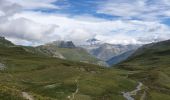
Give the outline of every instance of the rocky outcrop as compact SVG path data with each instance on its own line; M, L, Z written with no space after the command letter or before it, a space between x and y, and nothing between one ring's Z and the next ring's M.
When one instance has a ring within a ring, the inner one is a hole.
M88 45L80 46L87 50L90 54L98 58L99 59L104 60L102 61L107 61L114 57L126 52L129 51L136 49L140 46L138 45L122 45L116 44L118 45L105 43L103 44Z
M76 47L72 41L54 41L54 42L46 44L48 46L55 46L59 48L76 48Z
M14 44L10 41L6 39L4 38L6 37L1 37L0 35L0 46L14 46Z

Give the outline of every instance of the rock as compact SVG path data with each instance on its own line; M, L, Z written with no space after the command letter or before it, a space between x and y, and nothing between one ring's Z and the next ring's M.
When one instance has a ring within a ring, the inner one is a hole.
M4 69L6 68L4 64L0 63L0 68L1 72L2 70L6 70Z

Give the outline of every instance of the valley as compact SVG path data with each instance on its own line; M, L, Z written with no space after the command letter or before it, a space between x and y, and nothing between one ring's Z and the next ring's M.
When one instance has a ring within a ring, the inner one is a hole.
M148 44L141 47L129 58L125 61L116 66L123 69L137 71L137 73L133 74L131 74L128 76L129 78L137 80L143 83L143 84L148 87L144 90L147 94L147 99L150 100L161 100L159 99L168 100L170 97L170 86L169 88L170 80L170 74L169 76L170 65L169 60L170 62L170 57L169 53L170 47L170 41L169 40L165 41L156 43Z
M170 100L170 0L0 0L0 100Z
M12 97L12 100L24 100L23 93L24 91L24 96L28 96L28 94L36 100L67 100L69 95L71 99L74 98L80 100L98 100L102 98L105 99L124 99L121 93L123 90L129 91L134 88L137 83L136 81L126 78L126 76L129 71L116 69L112 69L104 67L91 64L60 59L43 55L36 55L35 53L27 52L24 48L20 47L12 46L1 46L0 51L1 62L6 66L6 70L1 70L0 75L0 97L4 100L8 100ZM78 83L78 89L76 88Z
M158 100L163 96L165 100L169 99L169 69L169 52L168 54L169 46L169 41L163 42L141 46L138 50L133 53L131 57L120 63L110 68L93 64L86 63L69 60L61 59L54 57L46 55L40 53L32 52L25 47L11 45L10 43L5 45L1 45L0 50L0 55L1 67L4 68L0 72L0 97L4 100L23 100L27 99L32 100L126 100L141 100L142 97L145 100ZM140 60L148 60L144 62ZM126 92L131 91L133 92Z

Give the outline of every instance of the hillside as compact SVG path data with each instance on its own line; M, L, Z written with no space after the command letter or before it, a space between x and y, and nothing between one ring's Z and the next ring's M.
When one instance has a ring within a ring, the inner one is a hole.
M129 75L130 78L138 80L142 82L148 87L146 91L148 94L148 100L169 100L170 98L170 40L165 41L146 45L145 45L137 50L129 59L118 65L116 66L124 69L136 71L136 74L133 74Z
M85 49L78 47L77 47L70 41L54 41L54 42L43 45L36 47L36 51L40 52L42 54L49 56L58 58L63 59L74 61L76 61L88 63L100 65L105 66L107 66L106 63L96 58L88 53Z
M0 35L0 46L13 46L15 45L11 42L5 39L5 37L1 37Z
M131 50L129 51L128 51L119 55L115 56L110 59L106 61L108 65L109 64L111 66L112 66L121 62L125 60L132 55L135 51L136 50Z
M12 47L0 47L0 61L2 69L0 71L0 98L3 100L25 100L27 96L34 98L36 100L70 100L74 99L79 100L125 100L121 92L124 91L128 91L134 89L137 84L136 81L131 80L126 78L128 71L116 69L109 69L94 65L77 62L69 61L50 57L42 55L37 55L34 53L28 52L21 47Z
M80 47L82 47L88 51L91 55L95 56L95 57L104 61L107 61L114 57L126 52L129 51L137 49L140 45L125 45L113 44L103 43L99 43L95 44L91 43L93 45L84 45Z

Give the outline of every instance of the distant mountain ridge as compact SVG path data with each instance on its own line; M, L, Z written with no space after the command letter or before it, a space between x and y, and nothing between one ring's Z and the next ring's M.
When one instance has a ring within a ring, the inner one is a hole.
M14 46L14 44L12 42L8 40L4 37L1 37L0 35L0 46Z
M119 55L115 56L107 61L106 62L111 66L112 66L121 62L125 60L132 55L135 51L136 50L131 50L129 51L128 51Z
M138 56L144 53L149 50L149 52L153 53L154 52L161 51L159 50L164 50L165 47L166 49L170 48L170 40L168 40L164 41L158 42L147 44L139 48L131 57L131 58L134 57Z
M48 46L48 45L51 46L55 46L59 48L76 48L76 47L72 41L55 41L50 43L44 44Z
M66 60L59 59L51 56L47 56L40 50L36 47L20 46L14 45L16 46L0 46L0 87L0 100L26 100L25 96L29 96L35 100L73 100L71 99L80 100L94 100L92 99L100 100L101 98L105 98L108 100L120 100L124 100L123 96L120 95L121 91L127 90L128 91L132 90L136 86L136 82L132 80L128 79L128 80L124 78L127 72L123 70L118 70L95 65L86 63L81 63L79 57L83 57L81 59L85 61L86 59L92 61L90 57L86 58L88 53L82 50L85 49L69 48L60 48L56 47L56 51L63 54ZM78 61L68 61L72 59ZM46 50L45 48L41 50Z
M101 41L95 38L91 38L91 39L86 40L86 44L89 45L94 45L102 43Z
M121 45L116 45L104 43L96 43L89 45L84 46L86 47L76 47L74 43L71 41L56 41L48 43L36 47L22 46L26 51L40 55L48 56L57 58L70 60L83 62L88 63L96 64L104 66L112 65L112 63L114 64L121 61L125 59L120 54L125 53L125 52L129 50L132 50L137 47L130 45L125 45L127 46ZM7 40L3 37L1 37L0 40L1 45L6 46L15 46L13 43ZM92 39L88 41L98 41L100 40ZM114 61L112 58L114 58L115 57ZM118 57L119 58L116 59L116 57ZM122 57L119 57L119 55ZM116 60L118 59L120 60ZM121 59L122 58L122 60Z
M71 41L53 41L55 42L48 43L44 45L38 46L36 48L37 50L46 55L62 59L65 59L74 61L78 61L82 62L95 64L105 66L107 66L107 64L103 61L96 58L92 55L90 54L84 49L80 47L76 47L74 43Z
M64 46L63 48L59 47L55 45L42 45L45 47L51 47L48 50L37 47L19 46L12 44L7 40L4 37L1 44L5 44L0 47L0 67L3 67L0 71L1 76L0 81L0 98L3 100L25 100L24 96L22 95L23 91L31 96L36 100L66 100L73 97L75 92L75 99L79 100L83 100L84 98L88 100L99 100L103 98L107 100L124 100L125 95L121 92L135 90L138 89L138 83L143 84L139 92L134 93L133 91L129 94L135 94L132 99L134 98L136 100L143 98L147 100L170 100L170 40L145 45L139 48L127 59L112 68L108 68L99 66L93 64L81 63L85 59L83 55L87 53L86 51L84 52L82 48L78 47L74 48L68 48ZM43 55L48 53L44 52L45 51L51 53L55 52L55 50L61 54L67 59L65 60L59 59L51 56ZM76 58L78 62L70 61L68 60L72 58ZM121 57L121 55L124 57L124 53L115 57ZM83 57L82 60L81 62L79 57ZM80 55L78 56L78 52ZM80 49L77 51L75 50ZM107 48L110 49L110 47Z
M57 58L68 60L81 62L94 64L103 66L107 66L107 64L103 61L96 58L88 53L85 49L78 47L76 47L74 43L71 41L56 41L42 45L36 47L28 46L19 46L14 44L10 41L4 38L5 37L0 37L0 46L13 47L19 47L26 51L37 55L44 56L52 57Z
M86 45L80 46L87 50L90 54L95 56L95 57L104 61L107 61L114 57L119 55L128 51L133 50L139 47L141 45L123 45L117 44L117 45L115 44L102 43L98 44L90 45Z

